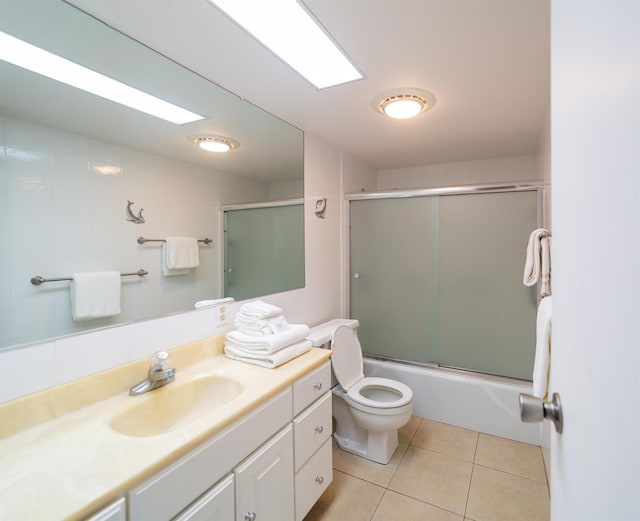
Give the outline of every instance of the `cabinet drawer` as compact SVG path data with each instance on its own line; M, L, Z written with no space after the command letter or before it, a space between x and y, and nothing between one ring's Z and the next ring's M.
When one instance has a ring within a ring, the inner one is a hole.
M314 401L330 389L331 375L330 362L327 361L309 374L303 377L293 384L293 416L298 414Z
M332 481L332 439L328 438L322 446L300 470L295 477L295 517L296 521L301 521Z
M331 435L332 425L332 395L329 391L325 396L312 405L294 420L294 451L295 471L297 472L304 464Z

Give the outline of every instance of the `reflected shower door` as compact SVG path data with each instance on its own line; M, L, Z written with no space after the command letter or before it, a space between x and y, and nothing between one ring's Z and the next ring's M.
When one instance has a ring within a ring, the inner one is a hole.
M389 199L353 200L350 204L350 316L361 321L359 335L365 352L397 359L454 367L524 379L531 379L535 341L536 292L522 285L523 262L529 233L537 227L538 191L532 190L511 192L439 195Z
M224 296L240 300L271 294L304 286L304 253L303 204L296 205L232 210L224 210Z

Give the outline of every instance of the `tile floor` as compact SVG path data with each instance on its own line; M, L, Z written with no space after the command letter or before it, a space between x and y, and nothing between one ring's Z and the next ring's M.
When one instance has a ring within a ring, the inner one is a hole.
M399 433L399 446L389 464L381 465L345 452L334 446L333 459L334 471L333 482L306 517L304 521L464 521L547 521L549 517L549 491L540 447L489 435L417 417L413 418Z

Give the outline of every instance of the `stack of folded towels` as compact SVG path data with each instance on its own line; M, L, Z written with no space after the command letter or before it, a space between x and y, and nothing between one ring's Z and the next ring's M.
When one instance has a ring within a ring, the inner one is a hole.
M224 351L226 356L230 358L270 368L276 367L310 350L311 342L305 338L309 335L309 326L302 324L289 324L284 317L282 309L258 300L242 305L236 316L234 324L237 329L226 334L226 338Z

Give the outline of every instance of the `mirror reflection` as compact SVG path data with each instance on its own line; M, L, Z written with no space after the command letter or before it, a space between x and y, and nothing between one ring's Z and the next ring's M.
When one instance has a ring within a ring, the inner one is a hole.
M194 113L204 118L190 123L175 124L53 80L0 59L0 347L12 346L193 308L194 301L224 297L224 248L223 205L301 198L303 194L303 132L252 105L59 0L0 0L0 31ZM67 278L79 273L115 271L132 274L141 269L149 274L120 278L120 313L82 321L72 319L69 280L33 284L29 281L36 275L46 279ZM162 240L173 236L213 240L197 244L198 265L178 275L163 275L165 242L138 242L139 237ZM274 284L246 284L241 299L304 286L303 234L296 232L294 277L273 276ZM235 146L227 153L208 152L196 146L197 137L210 141L219 137ZM302 210L291 225L302 231Z

